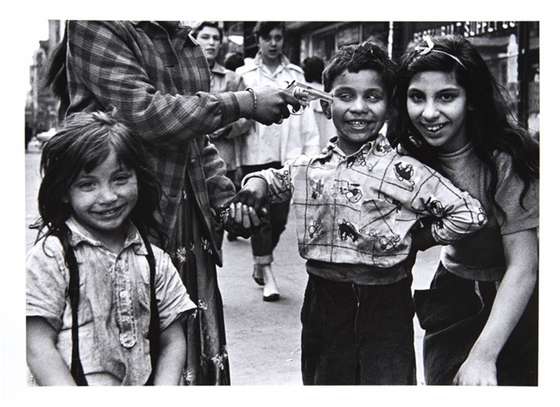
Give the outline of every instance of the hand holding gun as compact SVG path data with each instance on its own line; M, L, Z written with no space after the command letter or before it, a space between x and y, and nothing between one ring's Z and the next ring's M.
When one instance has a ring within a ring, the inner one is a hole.
M299 101L302 106L307 107L312 100L322 100L328 103L332 103L333 99L330 94L320 90L314 88L309 85L301 83L296 81L292 81L287 88L295 98ZM294 114L297 112L293 109L292 112Z

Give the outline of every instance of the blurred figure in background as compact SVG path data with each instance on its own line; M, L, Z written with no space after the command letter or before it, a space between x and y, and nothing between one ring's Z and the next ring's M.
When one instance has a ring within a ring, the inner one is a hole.
M210 22L204 21L194 30L194 36L200 45L209 65L211 76L210 92L216 94L226 91L236 91L245 90L245 86L241 77L234 72L225 68L216 61L221 43L223 39L223 31L216 22ZM224 127L209 134L210 139L217 149L219 154L226 164L226 175L234 184L238 191L241 179L241 150L240 137L246 136L251 126L251 121L242 118ZM230 240L235 240L236 236L229 231L226 237Z
M319 136L317 126L311 109L303 109L302 114L293 115L280 124L265 126L255 122L248 136L242 139L242 170L244 175L269 168L281 168L286 161L302 154L310 155L319 152ZM283 22L273 21L271 22L258 22L254 29L258 44L259 50L253 61L237 69L237 73L241 75L246 85L251 88L271 87L276 88L286 88L293 80L304 82L303 70L290 62L283 52L285 26ZM277 204L271 204L269 210L269 219L251 239L254 262L253 278L259 285L263 285L263 301L276 301L279 297L279 292L271 266L273 259L273 251L277 244L287 221L289 210L289 201Z
M312 109L318 128L320 139L320 148L322 149L328 144L329 140L337 135L336 129L333 123L324 113L319 100L312 100L309 105L310 109ZM322 79L322 75L325 65L323 59L316 56L306 58L303 62L303 68L305 80L309 85L316 89L323 91Z
M225 68L229 70L234 71L241 66L244 65L244 60L242 55L238 52L227 53L224 60L224 64Z

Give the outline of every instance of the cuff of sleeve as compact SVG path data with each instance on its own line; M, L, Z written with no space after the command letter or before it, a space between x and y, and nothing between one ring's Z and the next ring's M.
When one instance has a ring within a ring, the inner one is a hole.
M528 220L524 222L521 222L515 225L510 225L509 227L505 227L501 229L501 233L502 235L506 235L515 233L527 230L536 229L540 228L539 227L539 220L537 219L531 219L533 220Z
M272 263L273 261L273 256L271 253L270 255L254 256L253 257L254 264L261 265L268 265Z
M217 98L220 100L222 108L223 119L222 123L228 124L237 120L240 118L240 111L239 102L234 92L224 92L217 95Z
M26 318L35 318L33 317L41 318L47 322L56 332L60 331L62 327L62 321L59 317L55 316L43 311L35 309L31 309L28 307L26 311Z
M248 174L244 177L243 178L241 182L241 186L243 187L250 178L259 178L265 181L266 182L268 186L268 183L265 177L261 175L253 173L249 174Z
M442 237L438 232L437 222L433 222L431 226L431 233L434 239L438 244L442 245L446 245L452 242L450 241L452 240L447 240Z
M187 318L191 313L196 312L197 308L193 302L188 299L188 303L184 303L179 309L174 310L174 313L165 317L160 320L160 328L162 331L169 327L173 323L178 320L181 321Z

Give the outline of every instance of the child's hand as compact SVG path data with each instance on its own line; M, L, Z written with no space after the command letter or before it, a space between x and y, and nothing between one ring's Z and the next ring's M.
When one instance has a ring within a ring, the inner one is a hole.
M453 384L458 385L464 385L493 386L497 385L497 374L495 361L488 359L474 358L469 356L461 366L456 375L453 381Z
M265 207L264 197L266 193L266 185L265 181L259 178L250 178L242 189L234 196L229 205L227 212L227 216L224 222L225 229L238 235L244 237L250 237L262 223L266 222L267 210Z
M265 221L258 216L254 208L238 202L236 203L232 202L229 206L222 209L221 222L225 230L232 234L246 238L250 237ZM267 213L264 211L263 215Z
M248 179L243 187L233 198L231 202L234 203L240 203L254 208L254 209L258 214L262 214L263 210L266 212L266 201L265 199L267 191L267 185L264 179L257 177L253 177Z
M228 232L247 238L252 235L263 223L267 221L267 210L265 206L265 197L267 190L266 182L263 179L254 177L249 179L241 190L233 197L228 205L219 209L218 220Z

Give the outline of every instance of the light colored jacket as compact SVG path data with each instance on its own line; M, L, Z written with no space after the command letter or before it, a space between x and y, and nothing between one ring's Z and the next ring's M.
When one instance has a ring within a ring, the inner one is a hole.
M319 143L320 143L319 134L312 109L306 108L291 116L281 124L273 124L268 126L255 122L248 136L241 140L242 148L241 161L242 165L259 165L274 162L279 162L283 163L302 154L311 155L317 154L320 150ZM280 64L274 72L270 72L268 68L263 64L261 56L259 52L251 63L238 68L236 72L241 76L247 87L256 89L266 87L285 88L294 80L304 82L303 70L296 65L290 63L284 55Z
M242 118L227 126L214 132L209 134L210 140L217 148L220 156L226 164L228 172L234 170L241 166L241 139L247 135L252 126L251 121ZM240 91L246 88L242 78L234 72L217 63L211 68L211 83L210 92L214 94L218 94L225 91Z

